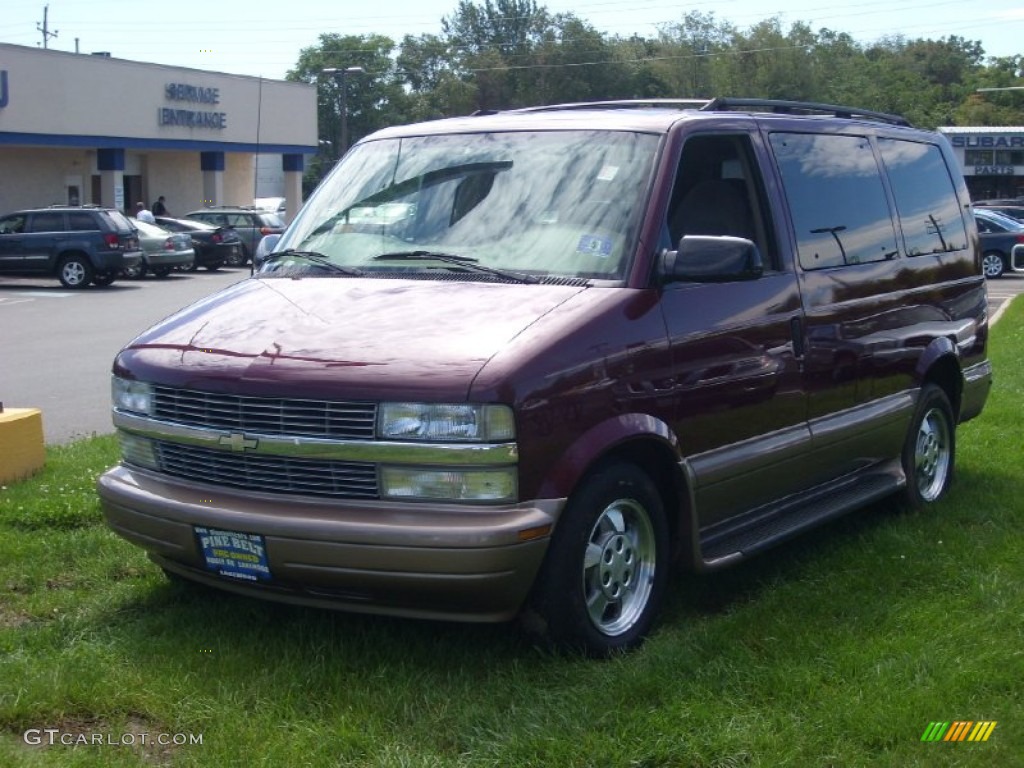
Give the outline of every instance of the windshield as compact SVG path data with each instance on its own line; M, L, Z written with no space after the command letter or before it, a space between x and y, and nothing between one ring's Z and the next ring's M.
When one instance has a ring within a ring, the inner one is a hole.
M623 132L558 131L444 135L372 141L356 146L321 185L274 250L305 253L306 257L269 259L263 272L313 266L309 253L338 265L358 269L361 274L459 271L472 276L517 274L532 279L545 277L622 280L631 257L659 142L658 136Z

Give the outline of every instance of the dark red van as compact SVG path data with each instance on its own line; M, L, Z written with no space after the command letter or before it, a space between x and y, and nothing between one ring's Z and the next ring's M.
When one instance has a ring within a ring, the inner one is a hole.
M734 563L815 525L894 493L919 507L940 499L953 476L956 426L980 413L991 384L985 285L968 195L946 139L887 115L828 105L722 99L709 102L617 102L536 108L386 129L358 143L311 197L252 278L189 307L131 341L114 362L113 402L124 459L98 481L107 522L169 573L244 594L310 605L410 616L497 621L524 613L553 640L599 655L638 644L647 633L669 588L673 560L704 572Z

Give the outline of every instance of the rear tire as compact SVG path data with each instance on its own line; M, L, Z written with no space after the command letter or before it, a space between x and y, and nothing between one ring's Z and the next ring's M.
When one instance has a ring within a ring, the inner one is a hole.
M105 272L103 273L95 273L92 279L93 284L99 287L105 287L113 284L117 276L116 272Z
M213 262L205 265L205 269L211 272L214 272L218 270L223 266L223 262L217 261L219 262Z
M165 278L169 276L172 270L171 268L165 267L161 267L159 268L155 268L152 270L154 275L158 278Z
M65 288L80 289L87 287L94 279L94 269L86 256L76 254L66 256L61 260L58 269L58 279Z
M951 405L945 391L933 384L927 384L921 392L903 450L902 463L907 482L903 498L910 509L922 509L938 501L947 491L952 480L955 462L955 422Z
M238 267L243 266L248 262L249 256L248 249L242 244L239 249L229 255L225 262L228 267Z
M603 657L641 645L661 608L669 574L668 527L661 497L651 479L636 466L625 463L610 463L596 470L584 480L571 498L558 523L535 587L526 621L528 628L538 631L557 646L569 650L579 650L591 656Z

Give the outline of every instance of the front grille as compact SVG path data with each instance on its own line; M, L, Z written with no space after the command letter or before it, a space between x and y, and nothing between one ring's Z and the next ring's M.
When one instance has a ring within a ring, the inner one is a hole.
M155 386L154 417L182 424L229 431L264 434L346 439L373 439L375 432L376 408L375 403L256 397L213 393L159 386Z
M270 493L300 494L338 498L378 498L376 465L372 463L305 459L265 455L227 452L166 442L157 442L157 450L161 468L165 473L190 480Z

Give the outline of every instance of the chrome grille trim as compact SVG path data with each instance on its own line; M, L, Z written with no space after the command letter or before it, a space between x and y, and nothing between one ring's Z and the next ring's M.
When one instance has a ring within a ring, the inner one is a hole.
M229 452L160 441L156 445L161 470L167 474L195 481L262 492L295 494L341 498L375 499L379 497L376 465L371 463L329 461Z
M240 448L244 442L256 441L256 446L238 452L301 459L399 464L476 466L485 465L509 465L518 463L518 448L516 443L430 443L372 440L331 440L309 437L293 437L255 433L230 432L156 420L152 418L115 409L111 417L116 428L143 438L232 453L231 441L237 440Z
M250 432L271 435L290 435L339 439L374 439L377 403L368 402L334 401L245 396L205 392L154 385L154 417L176 423L229 431Z

